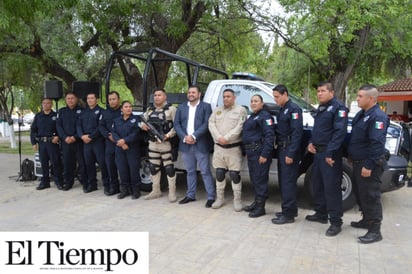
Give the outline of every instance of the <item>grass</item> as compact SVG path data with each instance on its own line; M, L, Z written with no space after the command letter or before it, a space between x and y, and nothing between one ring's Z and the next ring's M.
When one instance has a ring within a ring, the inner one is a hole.
M2 138L0 142L0 153L18 154L19 152L18 136L18 132L16 132L16 143L17 147L15 148L11 148L10 146L10 142L9 138ZM21 150L22 154L26 155L30 155L35 153L30 142L28 137L31 133L27 131L22 131L21 133L22 139L21 146Z

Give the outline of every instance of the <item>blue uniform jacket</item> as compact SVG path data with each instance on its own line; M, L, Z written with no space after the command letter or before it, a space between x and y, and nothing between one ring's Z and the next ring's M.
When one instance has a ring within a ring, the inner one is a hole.
M64 107L59 110L56 123L58 135L63 141L69 136L75 136L76 140L77 139L81 138L77 135L76 128L76 124L78 117L82 112L84 110L80 107L78 106L72 109L71 109L67 107Z
M103 111L101 120L99 122L99 129L102 136L107 140L110 132L111 132L113 122L115 118L121 117L121 108L115 109L110 108L104 111Z
M36 137L48 137L57 136L57 132L56 125L57 113L54 111L52 111L47 115L42 111L35 115L31 128L30 136L31 144L34 145L39 142L36 139Z
M389 124L389 118L384 112L380 110L379 106L377 104L367 111L362 110L357 113L352 122L352 131L349 146L349 155L351 159L357 161L364 160L364 167L371 170L377 165L380 159L385 153L385 147L387 128Z
M300 156L299 154L303 132L303 124L302 109L290 100L288 100L286 104L281 108L277 116L277 124L275 129L277 142L287 142L286 151L286 156L291 158L296 159Z
M89 107L84 110L79 116L77 126L76 124L77 132L78 136L80 137L84 135L89 135L90 138L94 140L102 136L99 130L99 121L101 118L104 109L97 105L95 108L91 109Z
M197 150L204 153L209 152L212 148L212 140L210 134L208 130L208 120L212 112L210 104L200 101L196 109L194 127L195 130L193 134L196 139L195 145ZM183 143L183 139L187 135L187 126L189 115L189 107L187 103L181 103L177 109L174 122L174 128L176 132L179 137L179 150L183 152L189 151L191 145Z
M260 156L267 158L271 158L274 147L274 123L273 118L266 110L262 110L257 113L253 113L245 122L243 126L242 136L242 140L245 145L253 143L262 143L262 147L260 152ZM248 150L245 151L248 153Z
M346 136L347 130L348 118L347 116L348 110L344 104L339 101L335 98L332 98L328 103L319 106L315 114L315 120L310 143L317 145L327 145L326 153L326 157L332 157L335 152L341 149L344 140Z
M120 140L120 139L124 139L126 143L126 144L130 145L136 143L140 129L138 125L138 117L134 115L131 115L128 119L124 120L125 119L121 116L119 117L114 119L112 124L112 128L111 132L113 137L116 142Z

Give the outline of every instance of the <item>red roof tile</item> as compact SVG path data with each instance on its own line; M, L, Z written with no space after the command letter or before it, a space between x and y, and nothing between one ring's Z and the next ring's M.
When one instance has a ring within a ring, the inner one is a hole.
M401 79L378 87L378 91L381 92L397 92L408 91L412 91L412 77L408 77L410 78Z

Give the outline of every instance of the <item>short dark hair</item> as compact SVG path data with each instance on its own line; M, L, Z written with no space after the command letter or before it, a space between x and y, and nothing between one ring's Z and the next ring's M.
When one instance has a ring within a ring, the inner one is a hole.
M257 97L259 98L262 103L263 101L263 97L259 94L255 94L250 98Z
M122 108L124 104L129 103L130 105L134 105L128 100L125 100L121 102L121 106Z
M334 87L332 82L328 81L323 81L319 83L317 87L320 88L318 87L326 86L326 88L330 91L334 91Z
M289 93L287 87L285 85L281 84L277 85L273 88L273 91L277 91L278 92L282 95L285 93L289 94L287 93Z
M199 93L201 93L200 87L196 85L190 85L188 89L192 88L196 88Z
M227 92L231 92L234 96L235 94L234 90L230 88L225 88L227 89L223 90L223 93Z
M118 98L120 99L120 96L118 92L116 91L112 91L108 93L108 96L115 94L117 97Z
M153 89L153 94L157 91L161 91L166 94L166 90L164 88L156 87Z

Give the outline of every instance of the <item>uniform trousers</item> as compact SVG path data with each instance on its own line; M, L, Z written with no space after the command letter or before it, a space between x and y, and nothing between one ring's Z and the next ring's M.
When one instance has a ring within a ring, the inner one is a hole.
M376 166L372 171L371 176L367 177L362 177L361 172L363 165L363 161L353 161L353 172L355 183L355 187L357 187L359 198L360 206L362 210L363 214L363 219L366 221L376 221L381 222L383 217L382 216L381 194L380 187L380 177L382 174L383 170L380 166Z
M120 178L122 186L127 187L139 186L141 181L140 172L140 156L138 147L135 145L130 145L128 150L124 150L119 147L115 147L115 160L119 170Z
M296 199L297 187L297 182L299 167L299 160L295 158L292 164L286 164L285 159L288 151L284 148L278 148L278 160L277 164L278 168L278 172L279 186L281 191L282 207L282 211L285 216L289 217L293 217L297 215L297 203Z
M116 145L112 142L106 139L105 144L105 160L108 172L109 178L110 186L115 188L119 186L119 179L118 170L115 159L115 155Z
M39 156L42 169L42 176L41 180L40 185L44 185L46 186L50 185L50 169L49 162L51 163L53 170L53 177L56 185L63 185L60 157L59 146L60 145L56 144L49 142L39 142L38 146L39 150Z
M95 188L97 187L96 162L98 163L100 168L101 172L102 181L104 186L108 186L108 182L109 178L107 168L105 163L104 142L103 138L99 138L89 143L84 145L84 155L88 180L87 185L83 185L84 188L90 187Z
M342 225L342 218L343 214L342 203L342 193L341 189L342 173L342 157L341 153L334 153L333 159L335 162L332 167L326 162L326 152L317 152L314 156L314 160L312 176L313 190L314 208L317 214L323 217L329 216L330 223L338 226Z
M260 165L258 161L259 160L260 154L257 150L256 153L247 150L247 160L249 172L249 176L254 188L255 196L255 200L260 200L265 202L268 197L268 188L269 172L270 166L272 162L272 158L268 158L266 162Z
M83 183L85 178L87 178L87 175L85 169L84 159L82 154L83 152L82 150L83 146L81 142L76 140L76 142L69 144L62 142L63 166L63 176L65 185L72 187L74 183L74 180L76 176L76 168L78 163L78 172L80 176L80 182Z

